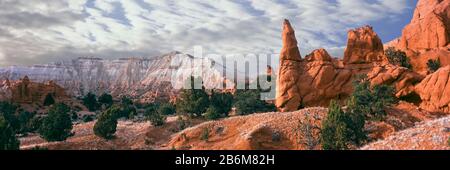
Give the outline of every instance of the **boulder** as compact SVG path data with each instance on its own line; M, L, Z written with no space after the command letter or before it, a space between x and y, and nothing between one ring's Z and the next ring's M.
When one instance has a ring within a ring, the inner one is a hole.
M415 90L417 94L419 94L422 100L420 107L429 111L436 112L450 112L450 65L439 70L434 73L427 76L421 83L416 86Z

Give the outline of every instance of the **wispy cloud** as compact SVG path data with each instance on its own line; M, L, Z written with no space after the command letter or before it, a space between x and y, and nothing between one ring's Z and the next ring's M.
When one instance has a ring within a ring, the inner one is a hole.
M282 20L286 18L291 19L297 33L303 55L316 48L327 48L334 56L341 56L346 37L346 31L351 28L372 23L378 23L383 20L393 20L411 12L411 7L415 4L408 0L249 0L113 0L70 0L66 1L56 0L0 0L0 65L41 63L87 55L103 57L123 57L135 55L151 56L176 50L190 53L194 45L200 45L204 47L206 52L212 52L221 54L238 53L269 53L278 52L281 47L280 33Z

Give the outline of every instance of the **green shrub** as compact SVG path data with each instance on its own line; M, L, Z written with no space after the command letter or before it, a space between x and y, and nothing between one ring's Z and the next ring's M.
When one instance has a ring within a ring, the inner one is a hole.
M2 101L1 103L0 101L0 116L3 116L9 124L13 129L13 130L18 131L20 128L20 123L18 119L15 115L19 107L15 104L9 103L11 102L6 102Z
M21 133L31 132L32 131L32 127L30 127L30 122L32 119L36 114L37 113L31 112L24 111L20 112L17 118L20 124L20 128L18 132Z
M260 95L260 91L258 90L242 90L238 91L235 97L235 101L234 106L238 115L245 115L258 112L268 112L275 111L276 109L275 105L267 103L266 101L261 100Z
M430 61L429 59L427 63L428 69L431 73L437 72L436 71L441 67L441 63L439 59L435 60L430 59Z
M55 105L51 108L50 109L47 117L45 117L39 129L39 133L41 137L48 141L63 141L73 134L71 132L73 126L72 125L71 119L69 114L68 114L70 110L68 106L64 104L60 103Z
M89 111L93 112L97 110L99 106L96 96L96 95L90 92L85 96L84 96L82 100L84 105L88 108Z
M194 89L194 88L193 84L191 89L185 89L181 90L181 92L176 104L176 111L181 114L186 113L193 117L197 117L202 115L206 110L209 106L209 97L204 88L200 89Z
M215 108L217 107L211 106L206 110L205 117L206 119L211 120L216 120L221 118L225 116L225 115L220 113L220 109Z
M360 111L367 117L372 119L376 119L380 120L386 115L385 108L391 105L396 102L395 94L395 90L391 87L386 85L375 85L371 90L370 83L365 76L361 76L354 82L354 92L351 94L355 101L355 105L357 105Z
M146 113L147 117L147 119L151 122L153 126L160 126L164 125L164 124L166 120L166 116L158 112L155 112L151 113Z
M208 141L210 133L209 129L207 128L203 128L200 139L204 141Z
M100 97L99 95L98 102L99 103L106 106L106 108L108 108L113 105L113 98L110 94L106 93L103 93Z
M1 114L0 116L0 150L19 150L20 145L20 141L16 138L16 135L14 130L7 121Z
M176 110L175 106L169 103L166 103L159 105L158 110L159 113L163 115L171 115L175 114Z
M322 125L321 136L322 148L326 150L345 150L350 148L350 147L359 145L363 139L359 138L361 134L365 134L363 128L365 123L364 116L353 115L356 114L361 114L352 111L348 112L344 112L338 104L334 100L330 104L329 111L327 117L323 120ZM363 125L362 127L359 125Z
M210 98L210 106L209 108L213 107L219 114L224 116L227 117L232 108L233 104L233 95L230 93L218 93L213 91Z
M49 106L54 104L55 102L55 101L52 94L48 93L50 94L47 94L44 100L44 101L43 105L45 106Z
M118 117L119 114L120 116L121 110L119 106L113 106L101 113L97 121L94 126L94 134L105 139L109 139L113 138L116 131L118 120L117 121Z
M400 50L396 50L395 48L391 47L389 47L386 51L385 49L385 53L388 59L391 64L407 68L411 69L412 67L412 65L410 63L409 59L406 54L406 53Z

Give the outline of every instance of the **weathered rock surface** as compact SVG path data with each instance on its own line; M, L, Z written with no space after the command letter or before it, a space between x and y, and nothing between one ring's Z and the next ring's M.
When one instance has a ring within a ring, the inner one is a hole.
M349 43L346 53L346 58L343 62L332 58L325 49L316 50L306 56L303 61L300 56L292 27L288 23L290 22L284 22L285 29L283 32L283 48L280 59L280 65L277 84L277 96L276 105L282 112L298 110L301 106L305 107L318 106L328 106L330 100L344 100L353 92L353 80L356 75L362 74L366 74L373 85L380 84L385 84L392 85L396 88L398 97L408 95L414 91L414 85L421 81L423 77L407 69L385 63L385 58L381 41L371 27L365 27L350 31Z
M450 112L450 65L439 70L434 73L427 76L421 83L416 86L416 91L420 96L422 100L421 108L426 109L430 111L443 112Z
M401 49L426 49L443 47L447 46L450 42L450 1L446 0L419 0L415 11L414 16L410 24L405 27L399 44Z
M276 104L281 111L290 111L295 110L299 108L301 103L300 88L298 83L300 79L299 75L301 74L301 57L300 52L297 45L297 41L295 36L295 32L288 20L285 20L283 24L283 31L282 35L283 45L280 56L280 65L278 73L276 91L277 91L276 96Z
M383 44L381 40L375 32L374 32L372 27L368 26L365 26L360 28L355 29L348 32L348 38L347 47L345 51L344 58L344 63L349 64L358 64L363 63L380 62L387 60L384 54Z
M53 96L56 101L61 100L67 99L68 97L64 89L58 85L51 81L44 83L38 83L30 81L26 75L23 79L11 83L9 80L5 81L2 86L2 92L1 90L3 100L10 101L16 103L21 103L26 104L37 103L42 104L45 98L48 94Z
M386 65L378 65L374 67L368 74L368 78L370 79L372 85L390 84L394 86L396 90L396 96L399 97L405 96L414 92L415 88L414 86L420 82L424 77L406 68L402 67L395 66L390 64Z
M442 66L450 65L450 0L419 0L411 23L406 26L403 31L402 36L384 45L387 47L394 47L406 52L409 58L414 71L418 72L419 74L426 75L430 72L428 72L427 64L428 60L440 60Z

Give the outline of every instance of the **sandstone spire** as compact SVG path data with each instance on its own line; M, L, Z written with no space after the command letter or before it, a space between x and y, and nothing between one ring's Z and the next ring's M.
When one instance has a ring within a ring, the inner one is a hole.
M299 108L301 101L300 93L298 85L299 85L299 76L301 73L301 57L300 52L297 45L297 41L295 36L295 32L292 27L289 21L285 19L283 26L283 30L282 37L283 45L280 56L280 64L277 82L276 106L282 111L284 112L297 110Z

